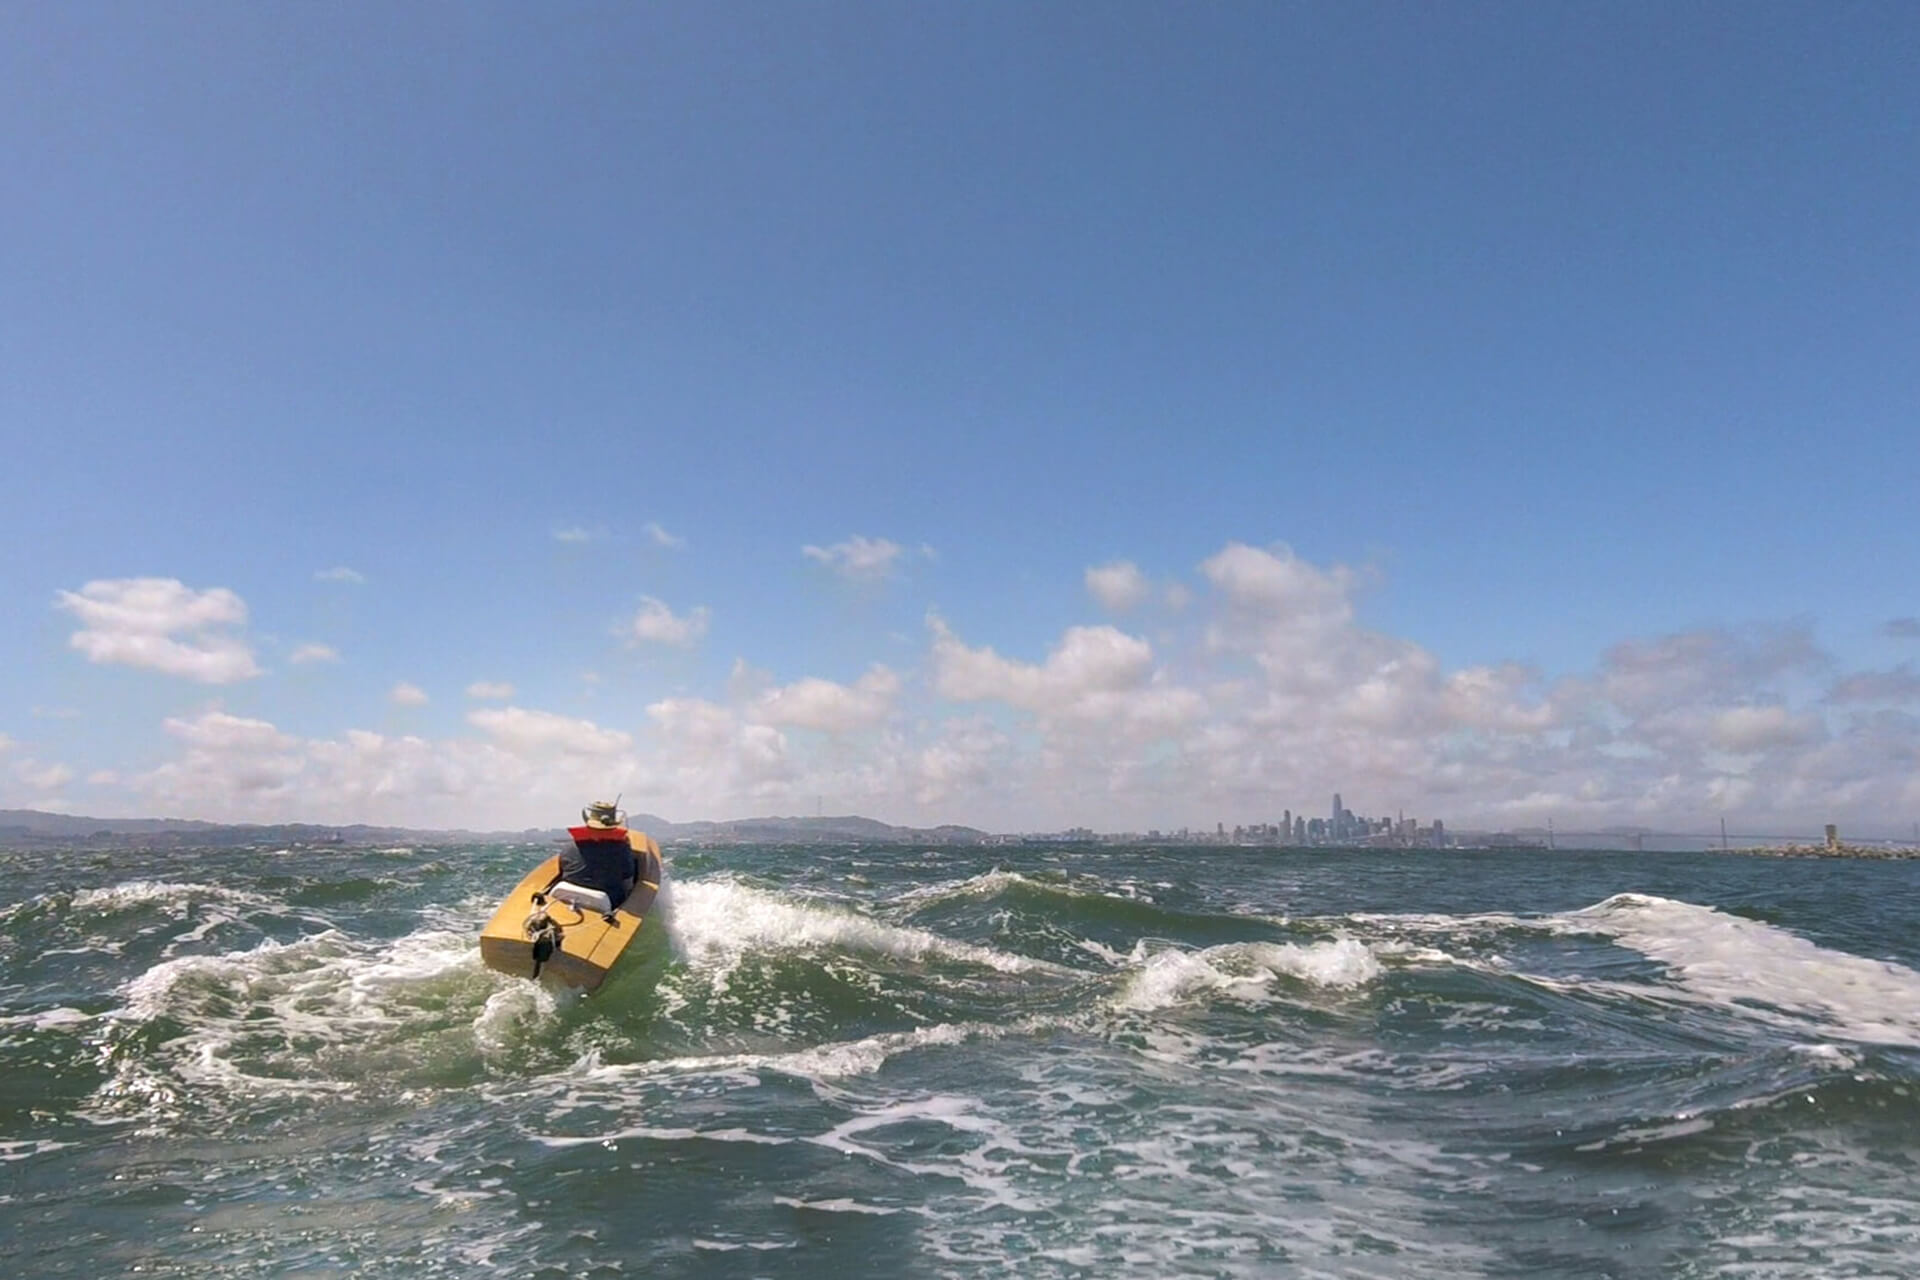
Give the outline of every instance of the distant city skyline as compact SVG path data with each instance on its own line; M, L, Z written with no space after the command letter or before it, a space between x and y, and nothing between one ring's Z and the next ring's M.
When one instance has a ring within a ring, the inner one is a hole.
M605 794L677 820L840 810L909 826L1111 830L1342 821L1329 800L1476 829L1648 827L1903 836L1920 817L1920 430L1915 430L1920 6L1857 6L810 6L240 5L16 6L0 11L0 138L18 178L0 209L0 602L0 805L121 816L512 829L548 825Z

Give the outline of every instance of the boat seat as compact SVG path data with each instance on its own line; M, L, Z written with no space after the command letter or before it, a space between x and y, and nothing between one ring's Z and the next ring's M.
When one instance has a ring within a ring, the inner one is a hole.
M613 903L605 892L563 880L556 883L547 892L547 896L572 905L580 909L604 916L612 911Z

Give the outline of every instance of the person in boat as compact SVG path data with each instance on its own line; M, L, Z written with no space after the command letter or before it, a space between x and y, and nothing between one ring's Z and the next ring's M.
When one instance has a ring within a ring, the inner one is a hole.
M602 890L615 908L624 903L641 875L639 861L627 839L617 838L601 840L579 840L561 855L560 867L561 879L583 887ZM619 830L622 825L616 804L594 801L581 812L584 825L595 830Z

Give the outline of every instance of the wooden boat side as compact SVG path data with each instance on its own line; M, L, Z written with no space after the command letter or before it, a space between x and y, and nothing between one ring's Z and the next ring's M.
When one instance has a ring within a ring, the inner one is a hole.
M641 862L641 875L632 893L615 912L613 925L594 913L548 899L547 906L551 918L562 926L560 945L540 969L541 976L550 975L567 985L593 991L637 935L657 895L663 870L657 844L642 832L630 832L628 841ZM533 898L558 880L560 859L557 853L534 868L503 901L480 935L482 960L488 967L512 976L534 977L533 943L525 935L525 921L535 908Z

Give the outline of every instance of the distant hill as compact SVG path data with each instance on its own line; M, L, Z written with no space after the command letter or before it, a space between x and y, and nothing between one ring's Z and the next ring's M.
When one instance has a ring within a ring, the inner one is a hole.
M472 840L537 839L553 833L532 829L520 832L428 831L360 824L336 825L301 823L277 824L225 824L183 819L106 819L29 810L0 810L0 846L107 844L151 846L286 844L329 845L370 845L415 841L427 836L439 840Z
M212 830L217 824L179 819L101 819L43 812L34 810L0 810L0 836L22 834L56 838L69 838L99 835L140 835Z
M516 831L434 830L364 825L286 824L224 824L182 819L104 819L27 810L0 810L0 846L103 844L159 846L283 844L359 846L398 843L565 839L564 828L532 828ZM900 827L858 816L820 817L768 817L726 821L672 822L653 814L632 814L628 824L664 842L730 843L880 843L975 844L991 839L987 833L970 827L947 825L931 828Z

